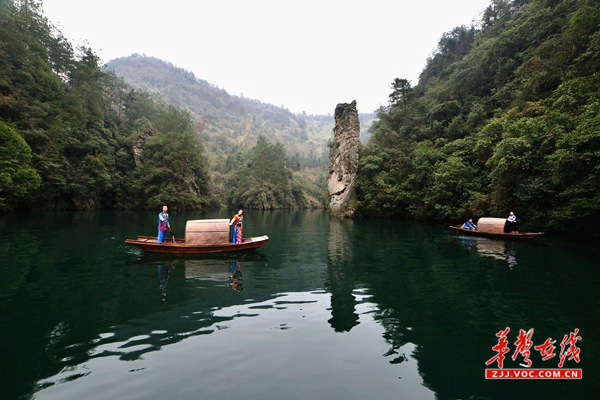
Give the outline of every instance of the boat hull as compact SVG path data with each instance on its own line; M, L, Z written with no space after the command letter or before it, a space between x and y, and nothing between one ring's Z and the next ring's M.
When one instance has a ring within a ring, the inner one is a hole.
M464 235L471 236L487 237L489 238L511 240L528 240L540 235L543 235L543 232L531 233L502 233L488 232L476 230L470 230L462 228L460 225L446 225L450 228Z
M265 235L259 237L245 238L243 243L234 244L232 243L194 245L187 245L184 239L175 239L174 243L171 239L166 239L164 243L158 243L156 237L146 236L138 236L138 240L132 239L126 239L125 244L132 246L137 247L147 252L156 253L196 254L228 253L252 250L256 249L268 242L269 238Z

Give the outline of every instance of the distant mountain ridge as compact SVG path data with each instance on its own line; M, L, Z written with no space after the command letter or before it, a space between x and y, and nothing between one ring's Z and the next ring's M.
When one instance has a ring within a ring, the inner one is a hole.
M247 149L254 145L259 135L263 135L271 142L280 141L288 153L327 159L328 155L327 141L331 138L334 121L333 116L297 115L286 109L251 99L230 95L224 90L196 77L193 73L177 67L170 63L156 58L134 54L130 56L112 60L106 64L107 68L130 84L134 89L156 94L169 104L189 111L192 118L199 126L200 134L211 157L219 157L228 153L234 149ZM375 116L365 114L363 118L367 126Z

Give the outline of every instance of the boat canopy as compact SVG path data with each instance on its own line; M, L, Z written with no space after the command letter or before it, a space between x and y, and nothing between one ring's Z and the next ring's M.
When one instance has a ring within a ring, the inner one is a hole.
M190 220L186 222L185 239L187 246L213 244L223 244L229 242L229 234L230 228L228 219L207 219L203 220Z
M495 233L504 233L504 227L506 222L506 218L480 218L477 223L478 231L484 232Z

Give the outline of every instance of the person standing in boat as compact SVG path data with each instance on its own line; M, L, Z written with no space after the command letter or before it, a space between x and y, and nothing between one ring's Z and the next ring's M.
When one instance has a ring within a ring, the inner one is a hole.
M241 208L236 215L232 218L230 222L230 226L233 225L232 243L236 244L238 243L242 243L243 239L242 233L243 229L243 211Z
M170 230L169 217L168 212L168 206L164 205L161 213L158 214L158 230L157 243L164 243L166 234L166 232Z
M478 229L477 228L477 227L473 222L472 218L469 218L462 226L463 229L474 230Z
M509 232L515 234L520 233L518 232L517 223L517 219L515 214L511 211L508 218L507 219L507 223L508 227L507 231L511 231Z

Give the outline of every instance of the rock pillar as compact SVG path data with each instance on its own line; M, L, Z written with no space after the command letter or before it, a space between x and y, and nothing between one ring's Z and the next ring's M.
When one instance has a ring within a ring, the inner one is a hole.
M356 104L356 100L349 104L338 104L335 110L335 119L334 136L333 141L330 145L330 153L329 176L328 186L330 198L329 211L332 216L352 217L356 210L356 197L355 188L356 174L358 167L358 151L360 131L360 124Z

